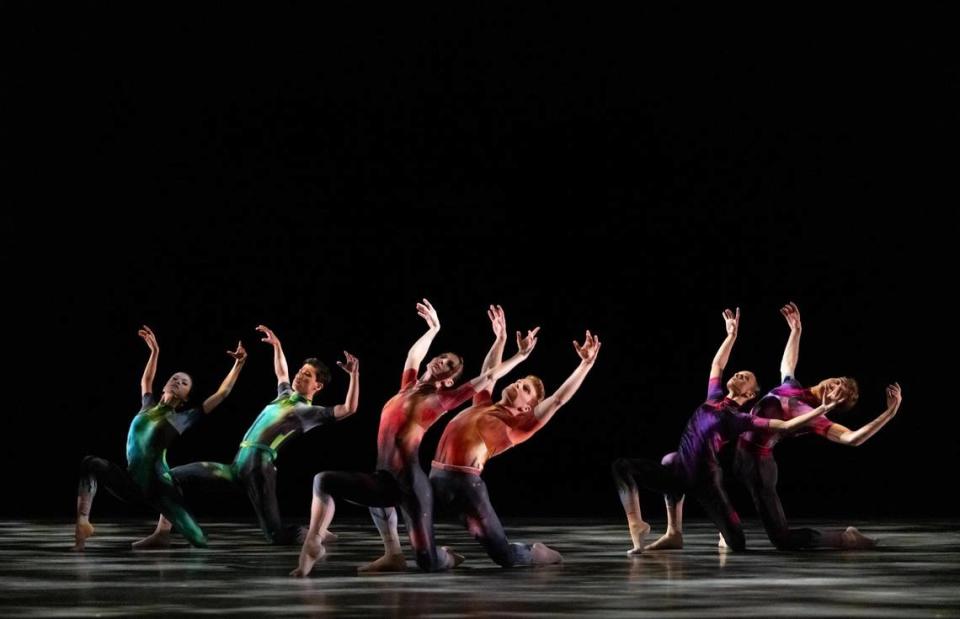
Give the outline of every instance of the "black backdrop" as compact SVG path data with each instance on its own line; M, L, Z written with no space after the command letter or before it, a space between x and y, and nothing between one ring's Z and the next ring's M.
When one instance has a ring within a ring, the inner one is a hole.
M262 321L281 336L292 366L311 354L332 363L345 348L362 359L361 411L348 421L308 434L286 449L280 460L282 508L290 516L306 514L311 475L322 469L372 469L379 409L397 386L406 349L423 330L413 304L425 295L438 307L444 328L432 349L461 351L475 371L491 341L485 305L502 303L511 329L542 326L540 345L526 366L554 389L577 364L570 342L590 327L605 343L597 365L578 394L536 438L491 462L486 473L495 505L503 514L616 515L619 510L608 463L620 455L658 456L674 448L688 416L702 398L710 360L724 334L721 309L740 305L743 329L728 370L754 369L765 386L774 383L787 330L776 309L790 299L799 303L805 324L798 377L808 383L837 373L856 376L863 390L859 406L834 418L855 427L882 411L884 385L899 379L906 395L902 413L865 447L848 449L805 436L780 445L781 489L789 514L862 516L956 514L956 507L938 494L952 484L955 427L949 381L954 349L952 242L958 99L958 55L938 16L799 16L702 14L570 15L545 6L356 14L152 13L102 5L62 9L4 7L10 57L3 114L7 172L3 257L8 311L5 516L70 516L78 461L89 452L122 462L128 420L136 412L146 348L135 334L140 323L153 326L162 345L158 384L178 368L194 374L198 397L214 389L230 364L223 351L242 337L252 354L235 392L219 410L173 445L171 464L203 459L230 461L244 430L275 391L269 350L252 331ZM243 498L191 496L202 515L250 514ZM334 368L336 379L317 401L331 404L344 396L345 376ZM421 459L429 460L445 419L425 439ZM122 510L106 497L95 508L102 514ZM749 17L767 25L750 32L736 25ZM650 494L643 503L660 514L660 500ZM753 511L734 490L745 515Z

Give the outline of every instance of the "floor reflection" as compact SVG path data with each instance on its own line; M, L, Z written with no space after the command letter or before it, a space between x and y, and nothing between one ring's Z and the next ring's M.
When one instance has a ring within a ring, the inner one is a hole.
M457 615L479 616L586 615L620 616L839 615L900 616L960 614L960 536L952 522L883 522L862 529L881 540L876 551L784 553L775 551L758 528L747 528L750 551L738 554L718 550L716 532L705 523L687 523L685 550L653 552L628 558L629 541L625 525L618 522L551 521L533 526L507 520L508 530L516 540L544 541L564 554L563 565L539 569L504 570L493 564L466 533L454 525L440 525L437 538L466 555L468 561L454 572L428 575L412 570L403 574L357 577L356 567L378 556L382 548L371 525L362 520L336 522L340 538L308 580L296 580L285 576L295 565L298 549L266 547L256 529L231 523L204 524L212 545L204 551L181 545L166 551L132 552L128 543L150 529L149 522L101 523L85 554L68 552L72 528L66 524L0 521L0 612L7 617L112 616L203 613L366 616Z

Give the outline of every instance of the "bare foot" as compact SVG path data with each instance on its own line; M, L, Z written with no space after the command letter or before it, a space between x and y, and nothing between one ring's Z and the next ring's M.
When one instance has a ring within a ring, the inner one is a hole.
M644 548L643 541L651 529L650 524L642 521L638 524L634 525L633 524L629 525L630 535L633 542L633 548L626 553L631 556L641 554Z
M338 541L338 535L328 530L321 534L321 540L323 544L327 544Z
M299 577L305 577L309 574L317 560L323 557L326 553L323 545L316 535L313 539L309 539L304 542L299 558L299 564L297 568L290 572L290 576Z
M385 554L384 556L372 562L358 568L358 573L375 573L398 572L406 571L407 567L406 561L403 554Z
M851 526L846 529L842 535L843 536L844 548L853 549L869 549L875 547L877 543L875 539L864 536L859 530Z
M683 537L681 532L668 530L667 532L654 542L646 546L644 550L650 551L655 550L678 550L683 548Z
M71 549L77 552L85 550L85 540L95 534L95 529L92 524L88 522L80 523L78 522L75 527L75 546Z
M170 531L156 531L149 536L132 544L132 548L139 550L155 549L168 548L170 545Z
M465 557L458 553L448 546L442 546L441 548L451 557L453 561L453 565L450 567L455 567L459 565L465 561Z
M534 565L545 565L561 563L562 561L562 555L558 552L541 543L534 543L531 548L531 552Z

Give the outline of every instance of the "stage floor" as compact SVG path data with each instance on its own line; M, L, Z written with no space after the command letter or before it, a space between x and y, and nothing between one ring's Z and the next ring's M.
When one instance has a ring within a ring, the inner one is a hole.
M211 541L209 550L193 550L180 541L169 551L132 552L127 544L152 530L150 522L99 522L85 554L70 553L72 525L64 523L0 521L0 614L6 617L111 616L227 613L232 615L449 616L679 616L960 616L960 534L955 523L945 521L856 523L863 532L881 541L873 551L784 553L775 551L755 523L747 523L748 552L737 554L718 551L716 531L704 521L687 523L685 550L651 553L632 559L624 555L630 544L624 522L542 520L540 524L508 518L505 524L513 541L542 541L564 553L564 564L545 568L504 570L493 564L465 532L453 524L438 525L438 539L466 555L467 561L451 573L438 574L408 573L358 577L355 567L381 554L376 532L370 523L354 519L334 522L339 540L306 580L286 576L296 565L298 547L270 548L250 524L202 523Z

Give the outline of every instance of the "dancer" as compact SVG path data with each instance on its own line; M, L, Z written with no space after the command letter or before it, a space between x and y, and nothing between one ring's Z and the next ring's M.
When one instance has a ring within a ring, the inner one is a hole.
M783 435L755 429L741 435L738 441L734 462L734 472L748 489L769 538L777 549L790 550L824 547L846 549L871 548L876 541L863 535L853 526L842 530L819 531L811 528L791 529L788 525L777 490L778 466L772 451ZM807 412L813 408L827 390L837 390L843 400L839 410L848 410L857 402L859 395L857 381L847 377L825 379L810 388L805 388L794 378L799 356L799 345L802 328L799 310L792 302L780 309L790 329L780 368L782 384L763 397L754 408L754 415L764 418L787 420ZM833 442L849 446L860 446L887 424L898 412L902 400L901 387L896 382L885 389L887 408L875 419L855 431L824 417L817 418L805 428Z
M504 389L500 400L494 404L491 397L493 385L476 395L472 406L460 413L446 426L433 461L430 477L437 505L456 512L469 531L497 564L503 567L541 565L562 562L561 554L541 543L527 544L509 543L500 521L490 501L481 473L486 461L529 439L547 424L553 416L577 391L594 364L601 345L599 339L587 330L583 346L573 341L574 348L581 361L578 367L553 394L545 398L544 385L538 377L531 375L517 381Z
M517 355L455 388L454 383L463 371L463 358L453 353L443 353L428 362L426 371L417 379L417 372L440 328L439 315L427 299L417 305L417 313L427 323L428 329L409 350L402 377L400 391L383 407L378 435L378 457L375 473L341 472L322 472L314 480L310 527L302 548L298 566L290 575L302 577L308 575L317 560L325 553L321 536L333 518L336 498L371 507L381 508L400 506L418 565L422 570L433 571L449 569L462 558L445 548L437 548L432 542L433 503L430 482L420 465L418 450L424 433L443 414L467 400L486 387L490 382L506 374L529 355L536 343L535 330L519 342ZM371 509L381 533L391 524L384 520L387 512ZM386 556L399 556L399 540L394 538L397 548L386 548Z
M430 479L438 511L442 508L456 512L468 529L496 563L504 567L539 565L561 562L561 554L541 543L529 544L509 543L499 519L490 502L485 483L481 477L483 467L489 459L528 439L546 425L559 408L573 396L592 367L600 347L599 339L587 331L585 343L582 347L574 341L574 347L581 359L581 364L554 394L544 400L545 390L542 381L536 376L527 376L504 389L501 400L494 404L492 397L495 381L474 397L472 406L459 413L446 427L439 443L430 475ZM398 554L385 556L359 570L365 572L405 570L406 563L399 549L399 543L391 545L387 540L398 539L394 509L387 508L387 522L392 525L385 538L385 548L394 547ZM502 306L491 306L489 312L496 339L495 344L484 363L484 369L500 364L506 337L506 324Z
M725 309L723 313L727 335L714 357L708 381L707 399L692 415L685 429L677 452L663 462L640 459L619 459L613 463L613 474L627 518L633 547L627 554L634 555L644 551L643 541L651 526L642 519L637 488L638 484L663 493L669 506L676 504L688 493L695 497L721 532L730 548L741 551L745 548L745 540L739 517L731 505L722 485L722 474L717 458L718 446L748 430L757 428L783 432L798 428L835 407L839 402L836 390L824 394L821 406L788 421L760 418L742 412L743 407L755 398L759 388L755 375L747 371L736 372L728 381L726 398L721 386L722 375L738 333L740 312L738 307L735 313Z
M784 435L758 430L745 432L739 438L734 459L734 472L750 493L770 541L780 550L794 550L816 548L863 549L875 546L875 540L865 536L855 527L824 531L808 528L791 529L788 525L777 491L778 466L773 456L773 448ZM842 399L841 410L849 410L859 399L857 382L849 377L829 378L808 389L803 388L794 376L799 354L799 343L802 327L799 310L795 303L791 302L780 310L791 329L780 366L782 384L767 394L753 407L752 414L766 418L786 420L811 410L827 390L836 389ZM850 446L859 446L875 434L896 414L902 399L900 386L895 383L886 388L887 408L880 416L857 430L853 431L824 417L819 417L797 433L810 431L831 441ZM668 507L668 528L664 536L647 546L647 550L679 549L683 547L682 528L682 500ZM726 547L722 534L718 545Z
M273 346L275 372L277 380L277 397L265 407L245 434L233 461L230 465L214 462L197 462L176 467L170 471L178 483L228 483L245 491L256 513L262 532L269 543L279 545L296 544L301 527L282 525L276 492L277 469L276 464L280 449L296 437L317 427L344 419L357 412L359 397L359 360L344 350L345 360L336 364L350 376L345 402L332 407L313 405L312 400L331 380L330 370L316 358L307 358L291 382L286 358L280 341L274 332L262 324L255 328L265 336L260 340ZM158 548L168 546L171 523L162 515L154 533L134 544L134 548Z
M165 458L166 451L173 440L196 422L202 414L211 412L229 395L248 355L239 341L235 351L226 351L234 360L234 364L217 391L196 407L185 408L193 383L192 378L184 372L175 372L164 386L159 402L152 391L159 353L157 338L149 327L144 326L137 333L148 345L150 353L141 381L142 407L130 424L126 449L127 469L101 458L90 456L83 458L78 492L74 550L84 551L86 541L95 531L89 519L93 501L99 484L122 500L143 503L160 512L193 546L206 547L206 537L185 506L182 494L171 474Z

